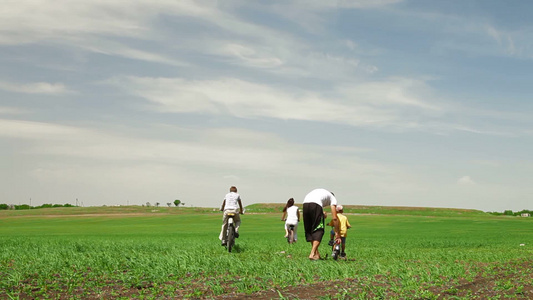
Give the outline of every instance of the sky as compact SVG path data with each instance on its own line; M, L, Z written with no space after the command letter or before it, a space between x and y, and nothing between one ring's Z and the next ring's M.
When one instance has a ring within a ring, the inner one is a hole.
M230 186L236 185L245 206L255 203L283 203L293 196L298 205L311 189L324 188L334 192L340 204L461 208L494 211L532 209L533 137L533 107L531 83L533 79L533 1L459 0L443 1L377 0L195 1L189 0L85 1L5 0L0 15L0 203L40 205L47 203L91 206L165 204L180 199L186 206L219 207Z

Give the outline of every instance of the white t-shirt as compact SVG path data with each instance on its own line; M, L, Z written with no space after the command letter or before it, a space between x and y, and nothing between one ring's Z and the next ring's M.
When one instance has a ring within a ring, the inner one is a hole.
M286 224L292 224L294 225L298 223L298 217L297 213L298 211L298 207L294 205L292 206L287 208L286 213L287 213Z
M226 194L225 199L225 205L224 210L235 210L240 208L238 202L240 200L240 196L239 194L234 192L229 192L231 193Z
M323 189L315 189L308 193L305 197L303 203L315 203L323 207L326 207L332 205L337 205L337 201L335 197L332 193L327 190Z

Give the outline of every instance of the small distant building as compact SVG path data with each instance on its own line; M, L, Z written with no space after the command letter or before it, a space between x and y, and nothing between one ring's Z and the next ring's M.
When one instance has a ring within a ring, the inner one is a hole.
M530 213L523 213L522 212L521 217L530 217Z

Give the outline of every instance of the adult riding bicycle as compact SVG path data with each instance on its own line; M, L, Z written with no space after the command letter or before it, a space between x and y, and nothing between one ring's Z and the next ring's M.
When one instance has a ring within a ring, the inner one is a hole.
M235 243L234 239L239 237L239 227L241 222L240 218L240 214L244 214L243 208L240 197L235 186L232 186L229 193L225 195L222 205L220 210L224 212L223 218L223 222L219 238L222 242L222 246L226 246L230 253Z

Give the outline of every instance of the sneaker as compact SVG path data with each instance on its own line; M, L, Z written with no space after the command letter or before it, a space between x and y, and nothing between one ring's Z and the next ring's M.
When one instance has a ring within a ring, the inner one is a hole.
M345 254L344 252L339 255L344 258L346 257L346 252Z
M334 244L334 240L330 240L328 243L329 246L333 246Z
M235 238L239 238L239 233L237 232L235 232Z
M225 241L224 240L221 244L221 246L226 246L227 245Z

